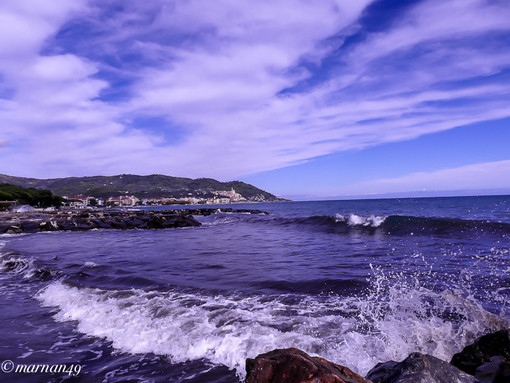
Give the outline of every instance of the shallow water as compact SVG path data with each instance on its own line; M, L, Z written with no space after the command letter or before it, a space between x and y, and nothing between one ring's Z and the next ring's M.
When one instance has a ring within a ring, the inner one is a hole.
M244 360L275 348L298 347L309 353L320 355L364 374L379 361L404 359L411 351L422 351L447 360L478 335L510 325L510 314L507 304L510 293L510 197L466 197L422 199L304 202L238 205L234 207L267 210L270 215L218 214L198 218L204 225L197 228L119 231L115 230L45 233L0 237L0 315L4 342L0 346L0 359L21 363L81 364L81 379L110 382L131 380L186 382L237 382L245 378ZM63 381L70 378L69 374L23 375L24 381ZM21 375L0 373L2 380L19 379Z

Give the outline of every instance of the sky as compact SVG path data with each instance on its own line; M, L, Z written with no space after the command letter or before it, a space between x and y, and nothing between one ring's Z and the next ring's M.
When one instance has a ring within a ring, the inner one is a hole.
M210 177L223 181L241 180L294 200L383 195L510 193L510 5L507 0L245 0L1 0L0 5L0 174L35 178L127 174L161 174L193 178Z

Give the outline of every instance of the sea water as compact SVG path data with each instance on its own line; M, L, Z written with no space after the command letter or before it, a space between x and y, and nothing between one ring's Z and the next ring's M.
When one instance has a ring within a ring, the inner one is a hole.
M0 381L84 381L239 382L245 378L245 360L276 348L295 347L346 366L363 375L378 362L403 359L414 350L447 360L480 335L510 326L510 196L270 203L237 205L233 207L264 210L271 214L218 213L206 217L198 216L201 227L155 230L96 230L85 232L59 232L0 236L0 361L10 360L15 364L61 364L81 366L78 377L63 373L24 375L0 372Z

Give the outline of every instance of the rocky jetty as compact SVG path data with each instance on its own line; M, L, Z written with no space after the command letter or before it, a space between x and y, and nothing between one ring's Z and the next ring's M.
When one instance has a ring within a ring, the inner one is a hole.
M433 356L419 353L411 353L403 362L390 361L376 365L364 378L358 375L347 368L318 357L312 357L300 350L293 348L273 351L260 355L253 359L246 359L246 383L358 383L510 383L510 332L507 329L483 336L454 356L450 364Z
M247 374L246 383L274 383L278 382L299 383L314 383L318 382L325 383L371 383L371 382L345 367L333 363L318 357L312 357L302 351L295 348L279 349L258 356L254 359L246 359L246 368Z
M2 213L0 217L0 234L8 234L31 233L47 231L79 231L95 229L156 229L198 226L202 225L192 216L197 215L208 215L220 212L231 213L268 214L259 210L235 209L207 209L183 209L156 211L135 210L131 211L100 210L48 212Z

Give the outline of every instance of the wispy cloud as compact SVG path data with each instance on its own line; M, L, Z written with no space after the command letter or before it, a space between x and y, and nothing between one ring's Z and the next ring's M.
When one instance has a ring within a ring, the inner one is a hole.
M0 7L0 139L9 143L0 148L4 172L21 175L44 176L130 172L230 178L296 164L321 155L403 140L475 122L508 117L510 55L506 48L510 33L510 10L503 1L422 1L397 17L385 29L370 32L362 16L372 13L371 1L333 1L313 2L297 0L239 2L234 0L210 1L131 1L128 7L123 1L82 1L57 1L42 6L40 2L3 1ZM135 121L156 117L161 123L148 129Z
M401 177L385 179L381 179L348 186L338 191L336 195L360 195L381 194L403 192L422 192L445 191L474 190L488 190L493 189L506 190L510 190L510 160L506 160L468 165L455 168L443 169L432 172L418 172Z

